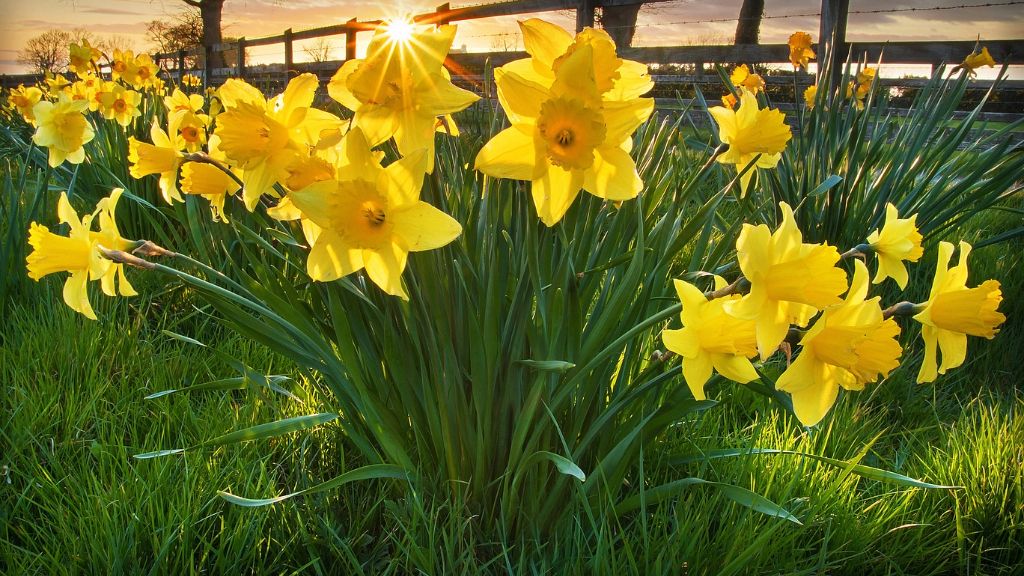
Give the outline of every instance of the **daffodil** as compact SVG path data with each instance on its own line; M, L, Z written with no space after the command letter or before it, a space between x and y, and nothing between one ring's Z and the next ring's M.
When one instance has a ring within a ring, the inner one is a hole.
M932 382L940 374L962 365L966 358L968 335L993 338L1006 317L997 310L1002 298L999 281L987 280L977 287L967 288L968 271L967 260L971 250L971 245L961 240L959 262L955 267L947 268L955 247L947 242L940 242L936 271L929 298L914 318L922 324L922 335L925 345L924 357L917 379L919 383ZM941 350L942 360L939 367L937 357L937 349Z
M418 149L427 149L429 173L433 170L435 124L438 118L464 109L477 100L478 96L453 84L443 64L456 34L455 26L445 25L433 29L418 26L402 27L403 34L389 34L389 26L379 27L368 48L366 58L347 62L340 68L328 85L328 93L335 100L354 112L354 125L360 127L373 147L393 137L400 153L406 155Z
M122 51L115 48L110 64L111 80L116 81L123 78L127 83L128 79L126 77L129 71L129 64L133 62L135 57L131 50Z
M818 423L833 406L840 387L849 390L862 390L866 384L886 376L899 365L902 349L897 339L901 329L892 318L885 319L877 297L866 299L868 288L868 274L865 263L855 259L855 271L849 292L843 302L828 307L800 340L801 349L796 359L779 378L776 384L778 389L791 394L795 415L807 427Z
M419 192L427 165L425 150L408 155L384 168L377 164L370 150L370 146L360 129L354 128L346 137L347 170L339 170L335 178L314 183L288 194L294 207L322 229L308 257L306 270L314 281L332 281L362 269L372 281L387 293L409 299L401 283L401 275L406 265L408 253L439 248L453 241L461 232L461 225L451 217L419 199Z
M916 214L906 219L899 218L898 209L893 205L887 202L885 222L881 230L875 230L867 238L869 245L878 257L878 269L872 283L879 283L888 277L893 278L901 289L905 289L908 279L908 274L903 261L917 262L924 252L921 245L922 237L916 226Z
M738 110L722 107L713 107L709 110L719 127L719 139L730 148L716 159L719 163L736 165L737 172L741 172L756 159L756 164L740 176L741 193L745 195L757 168L774 168L781 158L781 154L792 136L790 127L786 124L784 114L778 110L768 109L761 109L753 93L741 89L740 104Z
M865 100L871 89L877 74L877 69L870 67L866 67L858 72L856 78L856 82L851 81L847 88L847 97L854 97L856 106L858 110L863 110L865 105Z
M185 111L175 113L179 137L188 152L196 152L200 151L207 141L207 122L202 121L205 115L199 115Z
M101 110L105 119L114 120L120 125L126 127L132 124L135 118L142 116L139 107L142 101L141 95L136 91L126 89L116 84L101 96Z
M34 143L48 148L48 162L51 167L56 167L66 160L73 164L79 164L85 160L84 145L93 139L94 131L84 115L89 103L82 100L72 100L62 93L56 102L42 101L36 103L32 110L37 128L33 138Z
M42 91L36 87L26 87L20 84L16 89L12 89L8 96L8 102L29 124L34 124L35 120L33 108L42 98Z
M214 221L229 221L223 209L226 198L234 195L241 190L241 185L229 174L220 168L209 163L197 162L188 162L183 165L181 172L182 179L181 186L181 191L188 194L199 195L209 200ZM219 161L225 160L219 149L219 140L218 136L213 136L209 143L209 156Z
M763 91L765 87L765 82L761 76L755 73L751 73L747 65L741 64L734 69L730 76L730 80L736 88L745 88L755 94L759 91Z
M201 78L195 75L191 74L186 74L181 77L181 84L185 86L192 87L197 87L201 86L202 82Z
M157 79L157 67L148 54L141 54L126 63L126 69L121 74L122 79L136 89L140 89L153 86L153 84Z
M980 53L973 53L967 56L960 66L960 68L968 71L971 76L975 75L977 69L983 66L994 67L996 63L988 51L987 47L983 47Z
M550 227L562 219L581 189L606 200L619 201L635 198L643 186L629 152L632 132L653 113L653 100L644 98L603 101L596 83L587 80L592 79L594 49L586 44L559 60L557 75L549 88L502 68L495 71L499 99L512 125L495 136L480 151L475 161L476 169L490 176L530 181L535 206L543 222Z
M738 100L735 95L731 93L727 93L721 97L722 105L730 109L735 109L738 103Z
M58 203L58 216L61 222L70 225L70 233L67 237L52 233L46 227L34 222L30 225L29 242L32 249L26 259L29 278L37 281L49 274L68 271L70 275L64 284L63 297L69 307L95 321L96 317L88 297L87 284L90 278L96 279L101 277L106 273L109 263L101 257L97 249L97 241L89 231L92 216L84 216L81 220L68 201L66 194L62 193Z
M811 47L812 43L812 39L811 35L805 32L797 31L790 36L788 43L790 50L790 60L794 67L799 68L803 68L806 70L809 60L815 58L815 54Z
M176 88L171 95L163 98L164 104L170 114L178 112L189 112L200 116L205 103L203 96L199 94L188 94ZM208 123L208 116L206 120Z
M738 318L756 321L757 347L763 360L770 356L785 338L791 324L804 327L817 311L841 301L840 296L847 288L847 276L845 271L835 266L840 255L834 246L804 243L789 205L781 201L782 223L773 235L766 225L744 225L737 242L737 258L742 272L751 285L749 293L738 300L724 303L725 311Z
M567 31L554 24L535 18L519 22L525 48L530 57L505 64L501 69L547 88L551 89L562 67L567 64L577 68L576 72L561 77L578 84L583 77L588 78L581 86L585 92L595 88L602 101L628 101L636 99L650 91L653 85L646 65L639 62L622 59L617 56L615 43L606 31L587 27L574 36ZM581 61L573 58L575 52L584 49L593 52L589 70L578 70Z
M124 251L130 249L135 243L122 236L116 224L115 211L117 203L123 192L123 188L115 188L108 197L100 200L97 204L93 217L99 216L99 232L90 232L91 239L100 246L107 249ZM123 296L134 296L138 294L126 278L123 263L108 262L105 271L100 277L102 291L109 296L116 296L118 292Z
M70 86L70 82L63 74L57 74L45 73L44 82L47 87L47 94L52 98L56 99Z
M220 148L231 162L244 170L243 202L251 212L263 194L277 196L273 186L287 178L287 167L310 148L316 146L321 134L330 133L340 128L342 123L336 116L310 107L318 85L316 76L306 73L291 79L284 93L267 101L258 89L238 79L229 79L217 92L226 109L218 115L215 133L220 139Z
M92 72L95 68L95 62L98 61L101 55L99 50L91 45L87 39L83 39L81 44L71 43L69 51L69 70L81 76Z
M808 110L812 110L814 108L816 99L817 91L817 85L811 85L806 88L803 94L803 97Z
M757 355L754 321L742 320L726 314L723 307L726 302L739 299L740 295L731 295L709 301L696 286L681 280L675 280L674 284L682 305L681 317L684 328L677 330L665 330L662 337L666 348L682 356L683 375L696 400L705 400L704 386L714 370L733 381L745 384L759 377L749 358ZM725 283L716 279L720 288Z
M177 183L177 173L183 159L181 152L183 145L178 137L174 137L177 132L177 127L173 124L169 126L169 133L160 128L159 123L154 119L150 132L152 143L147 143L139 141L133 137L129 138L129 152L128 159L131 165L130 170L131 176L138 179L151 174L160 174L159 187L165 201L170 205L175 201L183 201Z

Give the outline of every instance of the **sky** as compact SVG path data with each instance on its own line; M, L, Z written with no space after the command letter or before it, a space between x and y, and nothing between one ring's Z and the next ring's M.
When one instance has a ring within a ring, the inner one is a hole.
M143 51L153 49L145 34L147 21L168 20L187 6L180 0L0 0L0 73L17 73L25 71L16 61L17 51L32 37L52 28L86 28L101 36L116 35ZM875 41L974 40L980 35L983 40L1024 38L1024 4L943 10L870 13L855 12L1005 2L1013 0L850 0L848 41ZM432 11L441 1L407 0L401 3L392 1L282 0L226 0L223 12L224 34L231 36L259 37L280 34L287 28L298 30L345 22L353 17L368 20L400 14ZM729 43L735 30L735 21L705 22L736 17L742 0L679 0L643 6L639 16L634 46ZM807 30L817 35L818 17L812 15L820 10L819 0L767 0L761 30L762 43L784 43L793 30ZM514 16L460 23L455 45L473 51L522 49ZM249 49L252 62L283 62L283 47L279 45ZM569 28L574 24L572 12L536 14ZM343 36L329 40L332 58L343 58ZM296 44L295 60L307 59L303 44ZM454 1L451 6L490 2L494 0ZM360 48L368 42L370 34L359 34Z

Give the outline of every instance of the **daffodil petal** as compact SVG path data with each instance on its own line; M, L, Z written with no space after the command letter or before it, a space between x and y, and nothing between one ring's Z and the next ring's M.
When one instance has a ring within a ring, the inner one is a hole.
M405 249L413 252L439 248L448 244L460 235L463 228L455 219L427 203L423 202L418 202L404 209L393 211L390 217L394 226L393 233L400 238Z

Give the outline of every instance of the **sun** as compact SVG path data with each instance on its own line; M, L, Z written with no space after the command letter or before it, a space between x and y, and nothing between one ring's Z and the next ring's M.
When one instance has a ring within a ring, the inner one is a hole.
M385 32L392 42L400 44L404 44L410 41L415 30L413 22L405 18L397 18L387 20L384 25Z

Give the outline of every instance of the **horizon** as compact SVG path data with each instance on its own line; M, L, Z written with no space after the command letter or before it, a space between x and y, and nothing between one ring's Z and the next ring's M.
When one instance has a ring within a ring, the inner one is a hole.
M1008 0L988 6L957 7L985 3L956 0L931 0L927 2L887 2L883 0L851 0L846 39L851 42L909 41L996 40L1012 40L1024 37L1024 11ZM129 41L136 51L155 51L145 32L146 24L154 20L169 19L188 8L183 2L175 0L41 0L34 2L5 2L5 20L0 27L0 74L20 74L29 70L16 62L16 54L29 39L53 28L64 29L85 28L102 37L116 36ZM339 23L352 19L369 20L435 11L439 2L410 1L401 3L335 2L328 0L294 0L284 3L273 0L229 0L224 3L222 29L225 36L255 38L281 34L288 27L296 31ZM741 0L712 5L694 0L677 0L645 5L640 10L633 46L663 46L697 44L731 44ZM457 22L459 29L452 48L475 52L522 50L522 43L516 21L538 16L570 29L575 25L572 11L558 11ZM820 2L802 0L767 0L759 38L763 44L785 43L791 31L804 30L818 37ZM283 61L283 45L247 48L248 60L255 65ZM888 65L881 72L884 77L928 74L927 65ZM331 60L342 60L344 55L344 36L329 38ZM295 41L294 56L296 63L311 60L305 50L318 40ZM357 53L361 55L372 34L358 34ZM1024 78L1024 66L1010 66L1008 78ZM979 78L994 78L997 69L980 70ZM941 10L924 10L937 7L953 8ZM471 2L452 3L463 7Z

